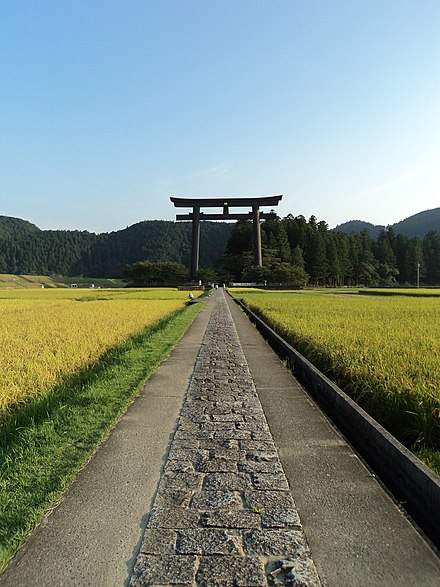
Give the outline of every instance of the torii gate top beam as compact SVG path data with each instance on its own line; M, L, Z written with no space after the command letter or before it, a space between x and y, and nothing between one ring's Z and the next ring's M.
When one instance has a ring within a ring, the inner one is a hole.
M170 199L174 204L175 207L225 207L232 207L277 206L283 195L277 195L275 196L258 197L248 198L187 198L171 197Z

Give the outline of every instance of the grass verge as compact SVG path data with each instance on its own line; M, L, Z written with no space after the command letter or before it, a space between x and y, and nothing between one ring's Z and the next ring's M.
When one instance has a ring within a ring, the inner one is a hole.
M4 570L11 557L61 493L71 482L80 468L85 464L136 395L145 381L168 355L202 307L202 304L195 304L177 311L114 348L94 367L77 374L38 400L21 406L5 416L0 424L0 572Z

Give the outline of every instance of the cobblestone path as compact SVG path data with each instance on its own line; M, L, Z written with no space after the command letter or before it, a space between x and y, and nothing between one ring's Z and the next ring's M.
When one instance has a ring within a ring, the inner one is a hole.
M305 540L298 515L269 429L242 351L223 292L218 290L214 305L160 483L130 583L131 587L166 585L220 587L254 587L287 585L301 587L319 587L320 583Z

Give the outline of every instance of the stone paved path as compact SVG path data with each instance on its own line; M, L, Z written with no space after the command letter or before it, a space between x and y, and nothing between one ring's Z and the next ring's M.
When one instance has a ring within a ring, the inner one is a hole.
M211 316L201 347L148 523L130 583L131 587L166 585L220 587L232 586L249 587L278 586L317 587L321 585L301 528L300 521L268 426L242 351L223 292L218 290Z

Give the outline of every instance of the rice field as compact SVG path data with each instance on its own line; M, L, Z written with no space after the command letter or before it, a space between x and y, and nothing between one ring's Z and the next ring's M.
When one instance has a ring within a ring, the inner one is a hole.
M188 293L164 288L156 289L110 289L106 290L50 289L0 290L0 414L19 404L37 397L79 370L90 367L99 361L108 350L160 319L183 307Z
M0 290L0 396L2 408L0 412L0 573L23 541L94 453L150 376L171 351L201 309L202 304L185 305L187 293L169 289L108 289L57 289Z
M287 293L240 291L232 291L304 355L338 384L365 409L403 442L416 451L440 450L440 300L433 291L423 296L409 295L376 296L324 294L315 292Z

